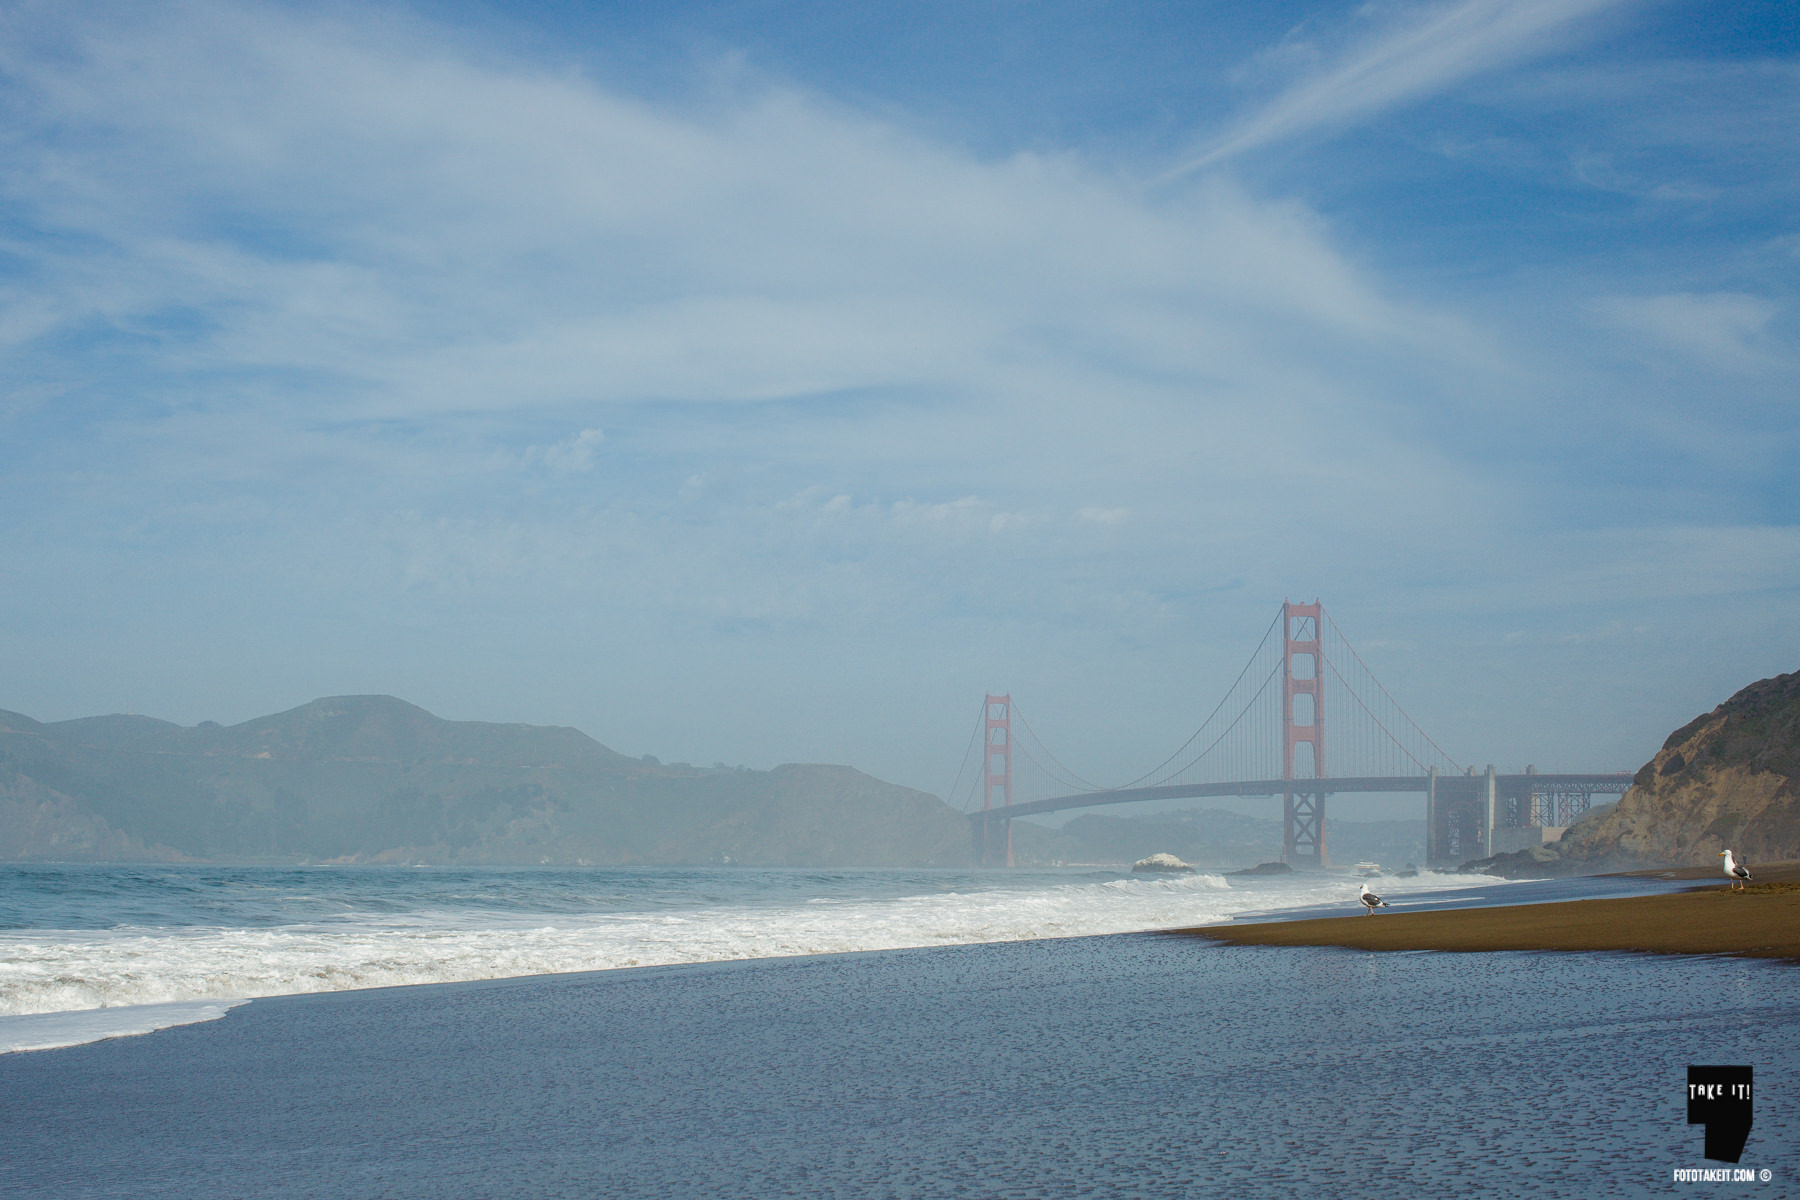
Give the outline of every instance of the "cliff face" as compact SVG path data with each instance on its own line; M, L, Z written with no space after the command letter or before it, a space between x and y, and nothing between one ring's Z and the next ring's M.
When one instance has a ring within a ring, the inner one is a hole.
M113 828L107 820L83 809L76 800L0 763L0 858L21 857L67 862L119 861L145 862L182 860L188 857L169 847L147 842Z
M1800 671L1763 680L1746 687L1717 708L1673 732L1653 759L1639 770L1630 789L1610 813L1571 829L1560 842L1537 852L1496 856L1477 867L1508 875L1563 874L1666 865L1717 866L1719 851L1729 847L1739 859L1752 863L1800 859Z
M966 865L974 855L967 821L934 797L873 779L845 766L791 764L766 771L669 767L620 755L574 729L447 721L390 696L333 697L229 728L210 723L189 728L134 715L47 723L0 711L0 859L76 861L154 860L399 862L598 865L735 863L775 866Z

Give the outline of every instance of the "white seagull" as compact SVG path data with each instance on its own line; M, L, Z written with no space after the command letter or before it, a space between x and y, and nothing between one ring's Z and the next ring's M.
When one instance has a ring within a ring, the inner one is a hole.
M1369 890L1365 883L1360 885L1360 892L1359 899L1364 906L1368 915L1373 915L1374 910L1378 907L1387 907L1386 901Z
M1732 851L1728 848L1719 853L1724 860L1723 869L1725 874L1732 884L1732 890L1737 890L1741 884L1747 889L1747 882L1752 879L1752 875L1744 865L1734 862Z

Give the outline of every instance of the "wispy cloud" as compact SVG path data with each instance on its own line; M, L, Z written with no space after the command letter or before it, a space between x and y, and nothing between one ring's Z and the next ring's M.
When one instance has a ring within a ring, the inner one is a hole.
M590 427L555 443L530 448L525 455L527 463L540 463L553 473L566 474L588 471L592 468L595 454L604 441L604 430Z
M1284 591L1412 615L1497 605L1518 610L1658 589L1627 570L1639 529L1681 516L1680 487L1708 499L1706 525L1728 530L1748 442L1779 462L1787 431L1724 422L1676 387L1652 402L1620 363L1663 334L1716 382L1760 354L1789 357L1786 294L1753 281L1463 287L1454 254L1430 285L1408 284L1353 222L1213 176L1149 195L1114 168L1054 147L982 156L884 113L749 71L673 100L636 96L605 76L495 52L402 10L195 3L75 6L27 3L8 11L0 53L0 551L22 567L0 591L5 677L83 687L111 698L123 662L144 682L130 697L72 701L61 716L108 706L229 717L203 691L240 697L240 717L327 691L394 690L471 715L568 721L661 754L670 728L726 730L699 758L846 757L920 783L940 699L1060 669L1101 720L1152 708L1174 723L1209 669L1235 670L1237 614L1257 632ZM1208 162L1381 111L1553 45L1604 4L1484 3L1405 11L1215 144ZM1726 597L1793 579L1786 550L1755 568L1708 557L1709 587ZM1675 464L1625 499L1593 481L1633 455ZM1581 523L1616 530L1567 556L1544 556L1545 532ZM1635 298L1580 311L1594 293Z
M1607 298L1594 303L1596 316L1610 326L1636 334L1645 345L1698 358L1708 365L1738 372L1758 372L1783 365L1783 359L1774 352L1766 331L1779 310L1768 298L1737 293L1673 293L1660 295Z
M756 86L697 112L654 108L579 78L454 54L427 30L388 20L360 30L284 12L188 4L56 28L64 43L53 63L24 35L0 53L12 86L5 194L28 227L13 242L29 273L2 296L13 353L27 362L79 327L141 337L133 353L159 376L195 370L280 375L348 414L397 418L561 404L749 401L894 388L1008 389L1027 362L1079 356L1229 377L1261 360L1248 346L1305 326L1329 338L1382 339L1435 353L1452 331L1428 314L1398 307L1300 210L1213 187L1177 206L1153 206L1076 160L1023 155L990 164L788 90Z
M1458 2L1402 9L1381 31L1309 73L1163 177L1169 179L1213 166L1253 149L1312 133L1354 125L1389 109L1447 90L1473 76L1550 51L1565 49L1581 21L1623 0L1462 0Z

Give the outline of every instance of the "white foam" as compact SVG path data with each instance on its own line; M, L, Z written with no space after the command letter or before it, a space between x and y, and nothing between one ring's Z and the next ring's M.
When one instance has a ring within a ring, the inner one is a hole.
M815 897L776 907L721 906L500 920L490 915L418 912L259 928L204 927L22 932L0 935L0 1033L0 1052L148 1031L170 1014L188 1013L165 1024L214 1018L233 1002L264 996L642 966L1116 933L1215 923L1242 913L1341 900L1351 912L1355 891L1341 876L1303 875L1231 884L1218 874L1055 883L874 899ZM1388 896L1463 881L1427 875L1383 884ZM47 1014L63 1018L14 1036L9 1022ZM70 1019L90 1015L91 1027Z
M156 1004L0 1017L0 1053L54 1049L116 1037L140 1035L175 1026L219 1019L244 1000Z

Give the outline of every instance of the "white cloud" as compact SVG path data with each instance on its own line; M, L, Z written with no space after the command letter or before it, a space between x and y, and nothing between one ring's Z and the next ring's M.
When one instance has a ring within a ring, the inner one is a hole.
M1672 293L1652 296L1610 297L1594 302L1594 313L1602 322L1640 336L1646 345L1659 350L1670 349L1732 371L1753 372L1780 365L1782 360L1772 352L1765 333L1779 310L1767 299L1746 294L1722 293Z
M892 522L896 530L939 532L967 535L982 531L991 534L999 534L1031 524L1027 514L998 510L995 505L976 496L967 496L953 501L934 503L923 503L908 499L894 502L890 507Z
M1010 513L995 513L988 521L988 529L990 533L1001 534L1024 526L1029 522L1029 518L1022 514Z
M1288 88L1169 175L1176 176L1213 165L1251 149L1304 134L1353 125L1387 109L1437 93L1484 72L1551 50L1567 49L1575 23L1618 4L1622 0L1461 0L1455 3L1408 7L1394 24Z
M757 81L654 104L579 72L503 58L406 16L205 3L72 9L48 4L14 9L0 44L0 336L4 546L22 567L0 604L75 609L129 586L139 626L104 611L78 630L65 610L12 628L57 631L98 660L96 690L143 645L131 628L166 628L204 610L214 679L276 657L337 663L322 690L404 687L357 674L379 660L424 679L467 670L466 694L590 713L603 736L704 698L718 729L752 718L772 746L833 721L846 680L896 711L1044 666L1130 689L1095 715L1139 713L1150 694L1171 723L1206 670L1237 668L1232 621L1290 594L1390 607L1389 636L1430 606L1498 605L1507 618L1592 594L1644 604L1691 585L1629 567L1647 535L1625 527L1565 554L1543 554L1545 527L1592 519L1593 477L1618 461L1581 422L1668 447L1618 380L1581 375L1504 330L1506 300L1458 288L1455 262L1416 300L1385 279L1375 253L1300 202L1256 196L1220 177L1153 195L1072 153L980 157L816 95ZM1412 27L1328 64L1239 129L1231 152L1380 111L1537 49L1599 6L1480 3L1414 12ZM1780 313L1733 291L1601 305L1606 327L1742 365L1780 334ZM1720 595L1790 585L1799 569L1779 531L1739 540L1714 529L1691 543L1768 553L1754 571L1725 553L1702 556ZM867 742L800 752L910 764L916 754ZM484 698L488 717L532 716Z
M566 474L585 472L592 468L594 453L604 440L604 430L590 427L551 445L531 448L526 455L527 461L541 463L553 473Z
M48 237L20 243L34 278L0 297L0 323L21 355L87 323L165 330L180 314L205 314L197 328L155 339L158 368L299 373L341 381L328 394L342 413L402 417L584 402L743 401L890 388L953 389L973 395L1017 386L1043 365L1100 359L1217 379L1258 372L1274 342L1375 338L1439 359L1459 335L1431 313L1405 311L1334 249L1324 228L1298 206L1260 203L1221 185L1160 206L1074 160L1025 155L989 164L793 92L756 88L697 113L660 110L579 78L459 55L424 28L393 21L359 29L276 10L180 5L76 25L66 56L49 65L23 37L0 55L28 121L12 137L4 192Z

